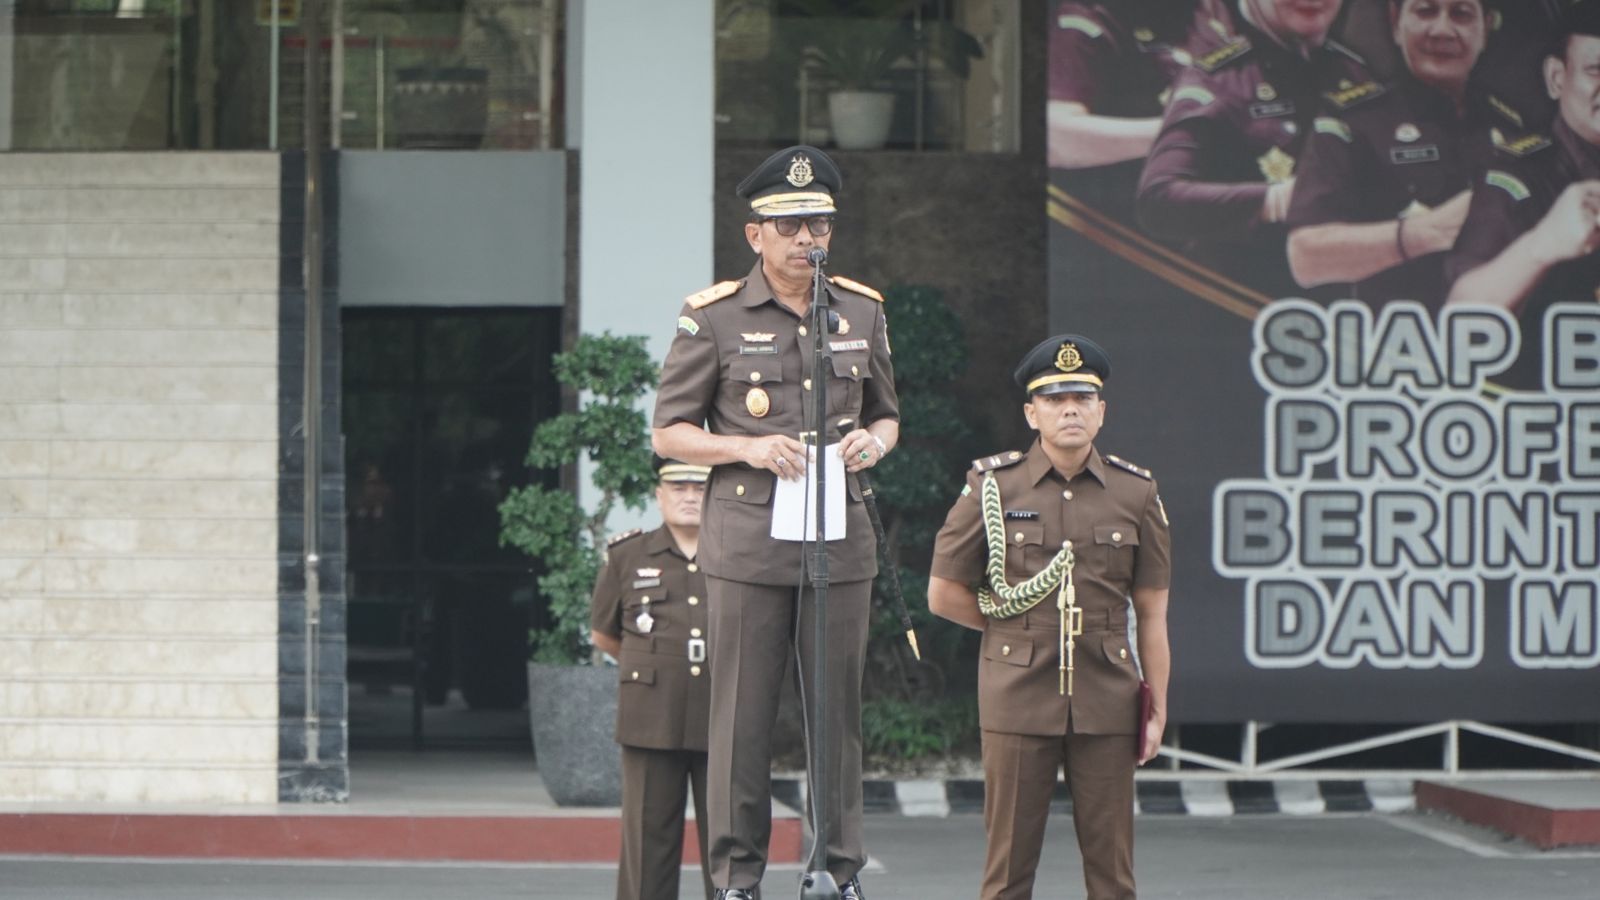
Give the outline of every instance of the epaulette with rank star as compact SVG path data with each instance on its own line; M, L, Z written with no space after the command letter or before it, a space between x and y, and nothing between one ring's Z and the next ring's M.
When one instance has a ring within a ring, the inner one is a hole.
M613 535L607 539L607 547L611 547L644 533L642 528L637 527Z
M1498 129L1491 129L1491 140L1496 150L1517 158L1525 158L1553 146L1553 141L1547 136L1535 133L1509 139Z
M1153 480L1153 474L1147 469L1140 467L1117 456L1108 454L1104 457L1106 461L1112 465L1138 476L1146 480Z
M881 293L870 287L843 276L831 275L827 278L829 283L870 298L881 303L885 301Z
M746 281L741 279L737 281L724 281L689 296L685 298L685 302L692 308L697 310L732 295L744 287Z
M1324 93L1324 97L1334 108L1343 111L1382 96L1386 91L1382 85L1374 81L1369 81L1359 84L1342 87L1337 90Z
M1252 48L1250 41L1242 36L1220 47L1204 54L1195 59L1194 65L1208 73L1212 73L1226 65L1245 56Z
M1018 451L1004 453L983 457L973 461L972 466L975 471L983 473L1007 467L1019 463L1026 455Z

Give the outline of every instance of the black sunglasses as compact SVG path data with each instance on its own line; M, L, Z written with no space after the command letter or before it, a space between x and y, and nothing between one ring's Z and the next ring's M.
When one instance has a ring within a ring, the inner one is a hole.
M777 217L769 219L779 234L788 237L798 234L802 221L811 235L815 237L825 236L830 233L833 222L832 216L821 215L806 217Z

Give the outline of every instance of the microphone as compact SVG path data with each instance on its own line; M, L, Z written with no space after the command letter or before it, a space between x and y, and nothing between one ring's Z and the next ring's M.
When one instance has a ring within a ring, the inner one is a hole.
M828 258L828 253L824 248L818 247L813 247L807 254L808 263L814 267L819 267L825 264Z

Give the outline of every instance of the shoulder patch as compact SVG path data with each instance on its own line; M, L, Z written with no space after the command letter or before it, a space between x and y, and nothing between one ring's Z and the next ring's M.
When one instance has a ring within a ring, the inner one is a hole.
M1522 158L1532 155L1553 146L1553 141L1545 135L1535 133L1509 139L1498 129L1491 129L1491 140L1496 149L1513 157Z
M1351 128L1341 119L1330 117L1317 117L1314 121L1314 129L1316 133L1330 135L1338 138L1348 144L1353 142L1353 134Z
M1022 461L1026 455L1019 451L1011 451L980 458L973 461L972 468L980 473L996 470L1014 465Z
M1090 18L1079 15L1062 15L1058 17L1057 24L1060 29L1078 31L1093 39L1101 37L1104 33L1104 29Z
M1105 455L1105 460L1112 465L1147 480L1153 480L1153 474L1148 470L1120 458L1114 455Z
M1346 110L1379 97L1386 93L1386 89L1380 84L1374 81L1370 81L1333 91L1325 92L1323 96L1333 107L1339 110Z
M1491 94L1486 98L1490 108L1519 128L1525 127L1522 115L1508 103L1496 95Z
M1185 100L1192 101L1201 106L1207 106L1215 101L1215 95L1205 88L1197 85L1186 85L1173 92L1170 97L1170 106Z
M699 330L699 326L694 319L688 316L680 316L677 321L677 329L692 336L696 336Z
M1226 65L1247 55L1252 48L1250 41L1244 37L1240 37L1196 58L1194 64L1202 70L1209 73L1214 72Z
M828 277L829 283L868 297L880 303L884 301L882 294L870 287L846 277L834 275Z
M607 539L607 547L612 547L618 544L640 535L644 533L642 528L633 528L613 535Z
M745 280L724 281L689 296L685 298L685 302L692 308L699 309L732 295L744 287Z
M1505 191L1516 201L1520 202L1531 196L1531 192L1524 182L1507 172L1496 170L1491 170L1486 173L1485 184Z

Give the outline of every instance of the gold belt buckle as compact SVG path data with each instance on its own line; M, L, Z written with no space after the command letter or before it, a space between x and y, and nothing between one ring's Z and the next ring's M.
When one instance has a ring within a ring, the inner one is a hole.
M1068 617L1068 634L1076 636L1083 634L1083 608L1074 606L1067 608Z
M691 663L700 663L705 661L706 657L706 643L704 639L700 638L692 638L687 641L687 648L688 658Z

